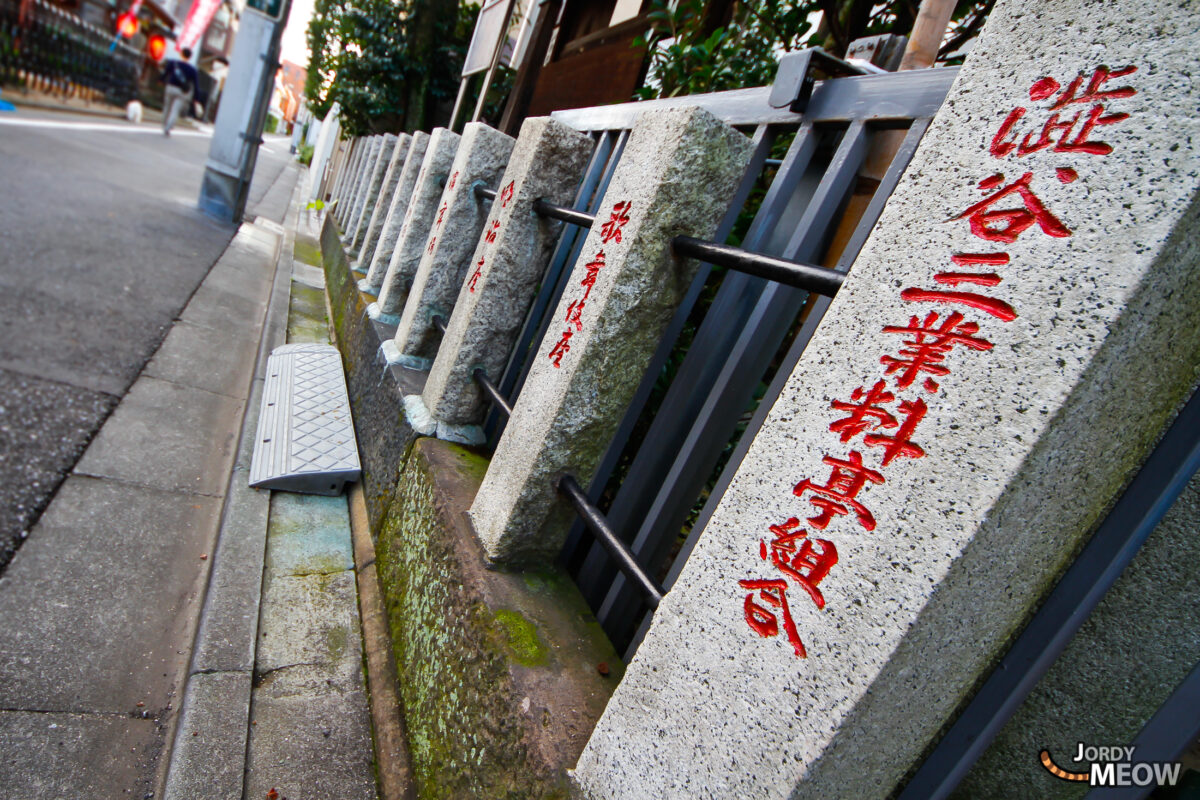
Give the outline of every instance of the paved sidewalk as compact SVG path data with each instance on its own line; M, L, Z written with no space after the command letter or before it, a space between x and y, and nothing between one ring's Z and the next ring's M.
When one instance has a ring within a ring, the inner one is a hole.
M204 731L180 724L178 711L189 675L196 679L197 697L226 698L236 682L240 702L249 703L251 676L269 677L263 665L272 657L279 668L298 664L285 649L300 641L282 628L278 646L256 646L269 495L244 486L249 453L237 448L246 408L257 411L255 368L260 353L283 340L291 278L291 253L277 224L266 220L244 225L198 289L154 357L89 446L0 582L0 799L162 797L169 778L172 744L179 739L201 739L231 722L220 702L192 705L215 715ZM344 784L315 793L300 785L288 797L372 797L370 742L362 682L352 571L341 570L350 580L340 608L344 638L333 632L344 667L354 660L337 707L338 728L317 728L317 741L341 735L359 760ZM256 735L249 752L267 765L270 751L300 757L289 741ZM294 166L263 197L263 206L285 207L296 183ZM236 777L236 792L219 796L241 798L247 727L243 716L240 752L233 752L226 768ZM265 695L255 694L255 724L291 736L296 730L265 725L271 711ZM214 787L216 775L208 768L172 773ZM224 535L230 520L253 521L243 537ZM297 608L282 596L274 605L293 615ZM263 631L272 631L274 614L264 612Z

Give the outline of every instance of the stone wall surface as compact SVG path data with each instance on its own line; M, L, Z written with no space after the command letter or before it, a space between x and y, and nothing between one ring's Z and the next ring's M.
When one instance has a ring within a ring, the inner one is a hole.
M382 134L368 138L364 146L364 155L359 167L348 208L348 213L344 219L345 229L342 238L343 242L349 245L353 239L356 223L361 213L369 187L371 175L379 158L384 138Z
M622 665L574 585L560 568L515 573L490 569L464 515L487 461L457 446L432 439L419 439L398 479L396 496L378 543L378 567L387 606L419 798L423 800L471 798L567 798L567 770L574 763L622 671Z
M398 137L378 194L373 206L356 262L356 267L365 272L365 267L370 265L385 221L389 213L394 195L403 171L405 162L413 140L412 136L406 133Z
M437 351L440 335L432 323L433 316L441 315L448 320L478 245L490 203L476 195L474 189L477 185L496 190L515 143L513 138L484 124L472 122L466 125L419 265L395 337L397 349L402 356L421 361L414 364L427 369Z
M484 406L479 389L471 373L481 366L489 376L498 379L508 359L562 229L562 223L534 212L533 203L539 199L570 206L593 148L592 138L547 117L526 119L499 185L499 193L476 249L467 265L468 279L461 281L447 329L438 349L423 396L424 403L438 421L454 425L479 424Z
M448 183L452 164L461 139L460 135L444 128L436 128L432 133L416 182L416 187L410 200L391 260L383 277L378 300L379 309L383 314L398 315L402 312L414 277L427 245L429 232L435 220L444 186Z
M998 657L1139 465L1196 382L1200 361L1199 116L1200 81L1190 63L1200 46L1194 2L1175 2L1148 26L1140 2L1043 3L1000 0L864 250L764 423L664 602L576 768L577 792L587 798L761 797L887 797Z
M371 258L362 289L376 295L381 287L399 237L409 204L412 199L430 138L429 133L415 132L411 143L374 251Z
M567 471L583 485L588 485L667 325L696 272L696 263L673 257L669 241L677 234L711 237L749 160L751 141L701 108L643 114L636 123L553 318L555 322L543 340L470 515L490 558L507 563L550 561L558 555L575 512L555 493L556 478Z

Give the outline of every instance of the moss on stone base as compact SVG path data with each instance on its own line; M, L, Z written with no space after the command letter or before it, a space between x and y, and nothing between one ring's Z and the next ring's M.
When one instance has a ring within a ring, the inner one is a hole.
M622 672L620 662L570 579L558 570L512 573L489 569L464 513L476 491L487 461L461 447L429 439L418 439L404 467L377 546L377 562L387 606L418 791L420 798L567 798L566 769L572 767ZM612 670L606 678L596 668L603 661Z

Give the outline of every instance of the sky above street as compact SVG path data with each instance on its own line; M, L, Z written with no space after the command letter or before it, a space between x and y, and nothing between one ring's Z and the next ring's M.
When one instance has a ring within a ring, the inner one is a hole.
M309 57L306 34L307 26L313 12L314 0L293 0L288 22L283 35L281 45L281 59L294 63L307 68Z

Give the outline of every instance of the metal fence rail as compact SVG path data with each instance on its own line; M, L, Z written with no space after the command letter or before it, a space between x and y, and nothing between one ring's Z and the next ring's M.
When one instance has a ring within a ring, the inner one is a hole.
M677 241L677 253L706 259L649 368L586 496L593 506L608 507L607 523L649 576L661 575L680 544L681 533L772 366L786 376L856 255L957 73L953 68L831 80L818 85L804 115L769 106L771 87L559 113L555 117L593 135L598 144L572 209L544 207L537 211L568 221L512 358L496 388L514 402L528 373L536 343L542 339L582 244L591 213L599 206L636 116L647 109L699 104L731 124L752 133L755 145L751 165L713 242ZM563 558L615 645L635 647L637 626L648 606L643 588L623 575L609 548L589 535L582 519L569 537ZM907 130L893 163L879 182L835 261L827 252L851 194L864 195L858 175L877 131ZM691 346L658 404L661 410L638 437L640 447L626 448L637 426L646 426L646 405L689 322L696 327ZM722 247L756 186L770 184L739 248ZM729 268L701 321L693 320L701 294L716 285L713 262ZM485 426L493 443L502 430L507 415L493 410ZM624 479L608 504L605 493L616 470L624 470ZM781 161L771 156L788 135L794 136ZM776 354L790 336L795 343L778 364ZM765 411L780 388L773 386L759 406ZM697 536L710 510L706 509L690 530ZM737 451L724 469L730 475L741 456Z
M112 36L74 16L38 0L31 4L31 12L23 20L18 0L0 0L0 83L12 85L34 84L34 88L61 93L69 96L89 90L103 96L109 102L122 106L136 96L138 77L142 55L121 41L112 49Z

